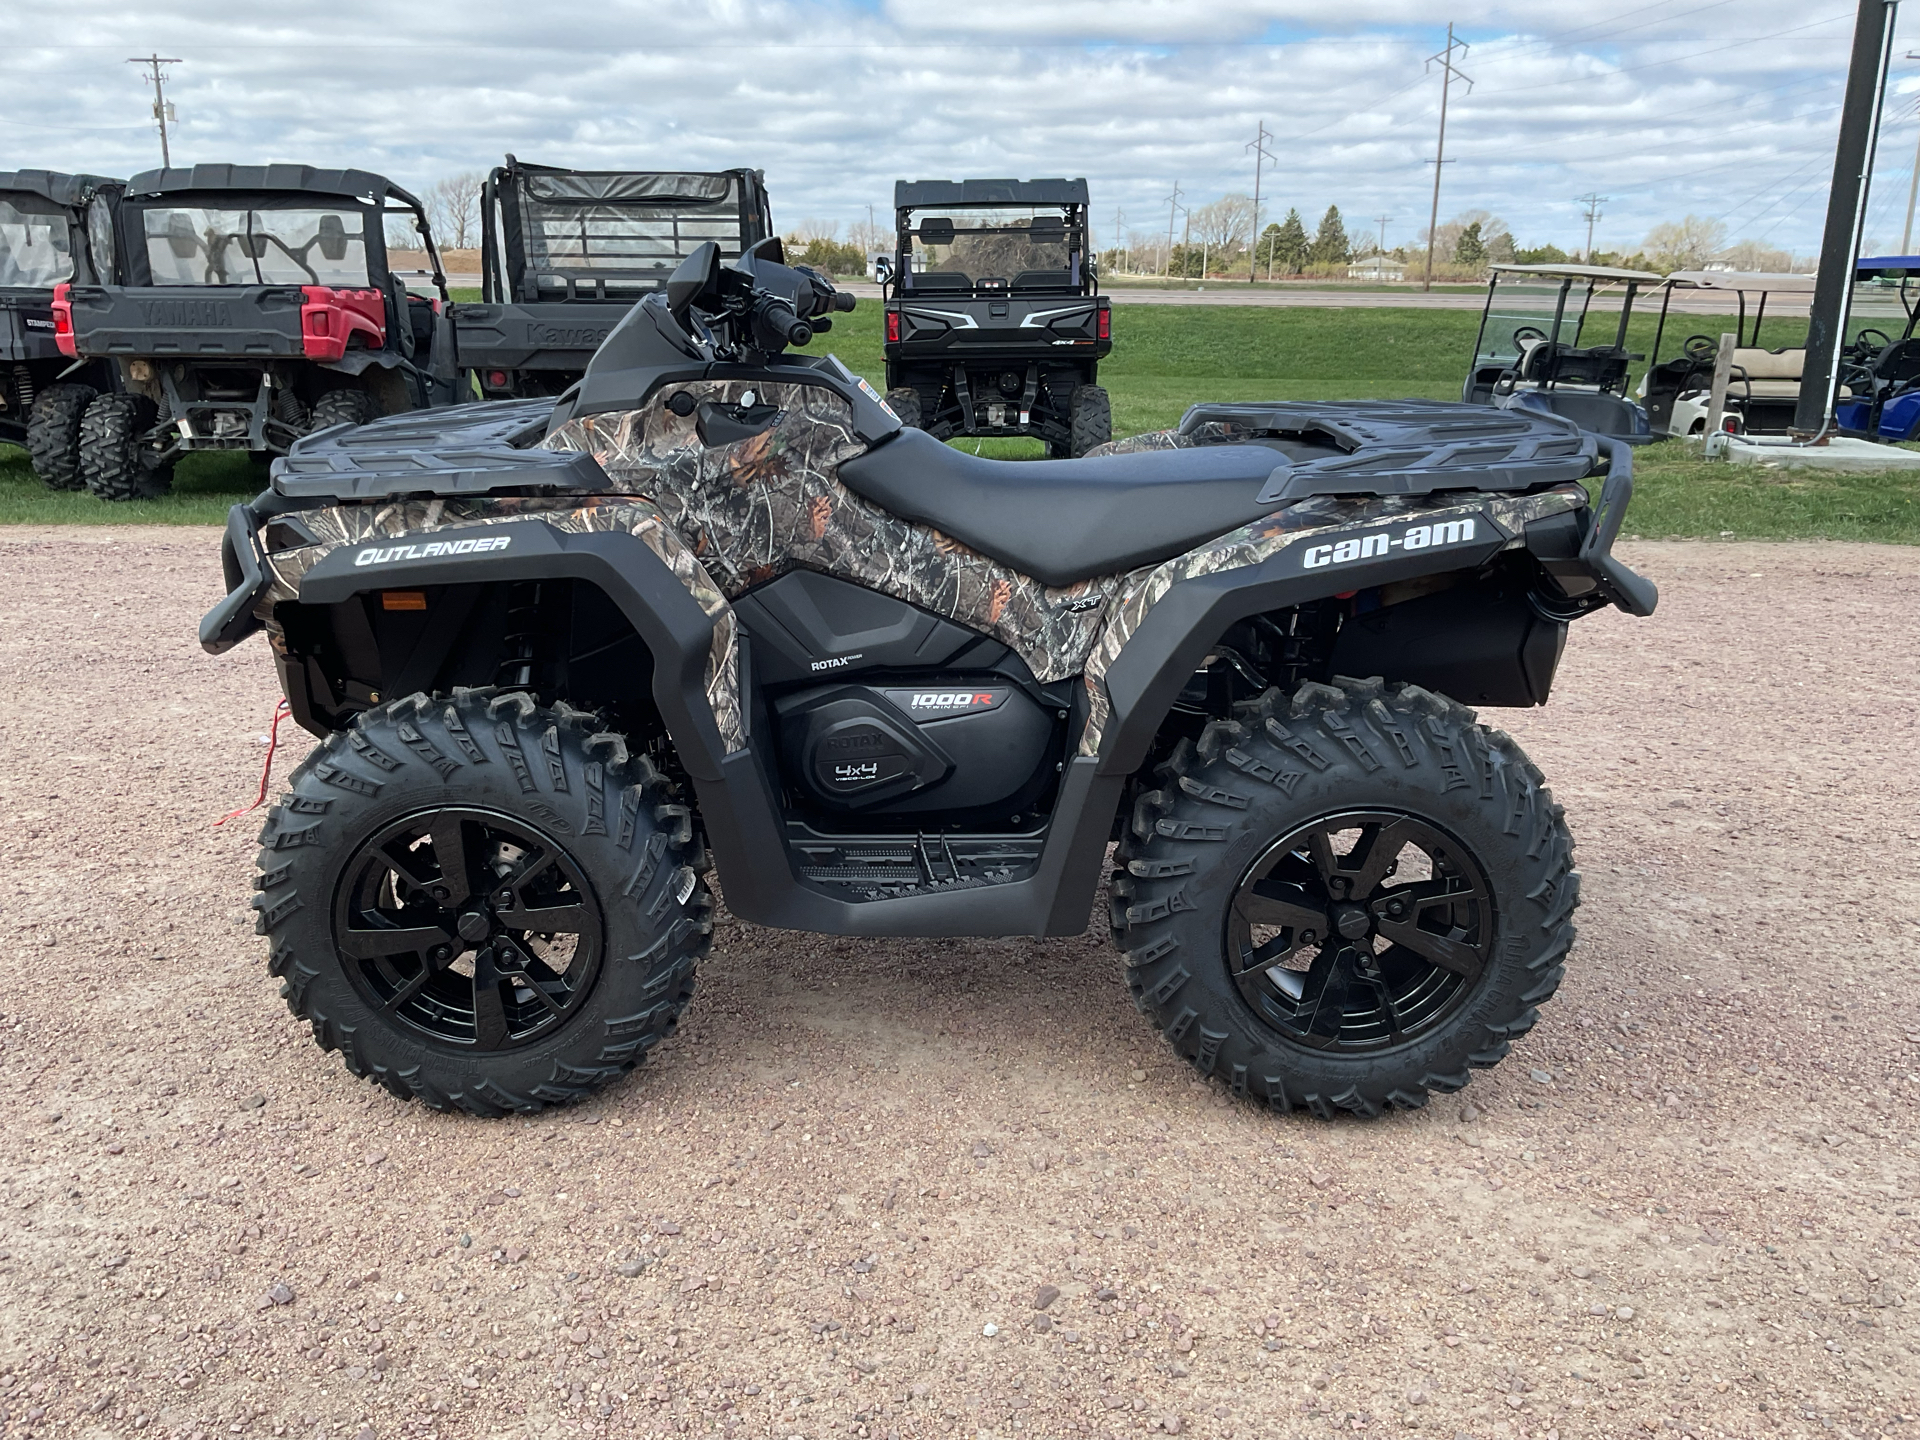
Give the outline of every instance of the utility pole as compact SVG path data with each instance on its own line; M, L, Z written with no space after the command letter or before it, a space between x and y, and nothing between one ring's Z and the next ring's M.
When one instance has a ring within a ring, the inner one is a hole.
M1249 254L1249 285L1255 283L1258 242L1261 234L1260 222L1261 176L1263 163L1276 159L1266 148L1265 142L1276 137L1265 129L1264 120L1260 120L1255 140L1244 148L1254 151L1256 158L1256 180L1254 193L1253 240Z
M1126 228L1126 218L1123 209L1115 208L1115 248L1122 249L1122 273L1128 273L1130 266L1130 237Z
M1166 266L1166 275L1171 276L1171 256L1176 211L1181 209L1178 202L1183 192L1177 180L1172 192L1167 199L1170 207L1167 240L1168 252Z
M1587 240L1584 255L1584 262L1591 265L1593 254L1593 231L1598 218L1603 218L1598 206L1611 198L1590 193L1576 198L1577 202L1586 206L1585 217L1587 228Z
M170 151L167 125L169 120L175 118L172 105L165 100L163 86L168 77L159 69L164 64L183 63L178 57L160 57L155 53L147 57L135 57L128 59L126 63L149 67L154 92L153 114L158 127L163 153L163 167L170 168Z
M1792 427L1795 436L1812 441L1825 433L1832 415L1858 251L1866 214L1870 173L1878 138L1880 116L1891 53L1891 4L1886 0L1860 0L1842 108L1819 267L1812 301L1802 379Z
M1379 253L1385 255L1385 227L1393 217L1386 215L1373 217L1380 228Z
M1453 55L1456 48L1464 55L1470 47L1465 41L1455 41L1452 22L1448 24L1446 49L1427 59L1429 72L1436 62L1440 63L1443 78L1437 150L1433 162L1435 169L1423 291L1430 291L1437 238L1437 219L1442 170L1445 163L1444 146L1448 101L1451 85L1456 77L1467 82L1470 94L1474 82L1453 64Z

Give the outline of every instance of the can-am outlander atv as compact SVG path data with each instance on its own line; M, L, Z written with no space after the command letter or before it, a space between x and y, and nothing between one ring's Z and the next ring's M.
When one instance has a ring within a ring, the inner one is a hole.
M116 383L112 364L105 361L77 361L59 348L53 306L56 286L69 281L87 282L112 269L114 209L121 181L101 177L34 170L0 171L0 439L27 447L35 474L53 490L81 489L78 454L81 419L88 404Z
M59 345L68 356L103 358L118 368L121 391L92 401L82 422L80 465L87 489L103 500L127 500L165 493L177 458L196 450L245 450L261 458L282 455L302 434L383 414L452 403L458 397L445 282L420 201L380 175L354 170L213 164L143 172L129 181L118 212L117 264L109 281L61 284L53 301ZM387 265L384 226L388 217L415 226L432 265L433 296L415 295Z
M705 248L619 325L569 396L392 419L305 439L274 468L273 489L231 513L223 554L230 594L202 622L202 644L218 653L265 627L292 716L321 738L263 828L255 907L285 999L353 1071L433 1106L490 1115L579 1099L631 1068L674 1029L710 940L710 864L735 916L764 925L860 936L1066 936L1084 931L1112 841L1111 925L1135 1002L1197 1070L1276 1108L1371 1114L1459 1088L1528 1029L1562 977L1579 887L1563 815L1520 748L1462 704L1530 706L1546 700L1570 621L1608 605L1648 615L1655 589L1609 554L1630 495L1629 451L1548 414L1422 402L1197 407L1181 428L1081 460L1023 463L974 458L907 428L836 360L789 355L852 303L767 242L729 266Z

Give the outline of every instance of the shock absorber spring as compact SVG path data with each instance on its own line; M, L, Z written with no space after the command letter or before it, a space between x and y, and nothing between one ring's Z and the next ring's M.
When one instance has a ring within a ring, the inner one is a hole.
M21 413L25 414L31 410L35 397L35 391L30 371L26 365L17 363L13 366L15 389Z
M495 684L507 688L529 688L534 685L535 667L540 620L541 588L539 582L518 582L509 587L505 631L502 641L501 659L495 673Z

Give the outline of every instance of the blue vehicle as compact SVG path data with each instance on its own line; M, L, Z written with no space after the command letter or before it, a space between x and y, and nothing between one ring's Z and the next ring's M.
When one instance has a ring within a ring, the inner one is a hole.
M1875 290L1894 290L1907 320L1897 341L1882 330L1871 328L1860 330L1844 356L1842 381L1852 395L1835 406L1836 421L1843 432L1888 442L1920 440L1920 340L1913 335L1920 318L1920 256L1863 257L1856 263L1856 281Z

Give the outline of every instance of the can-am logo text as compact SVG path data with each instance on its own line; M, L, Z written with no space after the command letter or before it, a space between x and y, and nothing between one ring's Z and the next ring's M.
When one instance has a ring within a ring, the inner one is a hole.
M1471 542L1476 538L1476 521L1468 518L1415 526L1397 535L1382 531L1310 547L1303 552L1301 561L1303 568L1311 569L1351 563L1366 559L1384 557L1395 549L1410 552Z
M413 560L502 551L511 543L511 536L492 536L440 542L385 547L371 546L359 550L354 561L356 567L390 563L402 560Z

